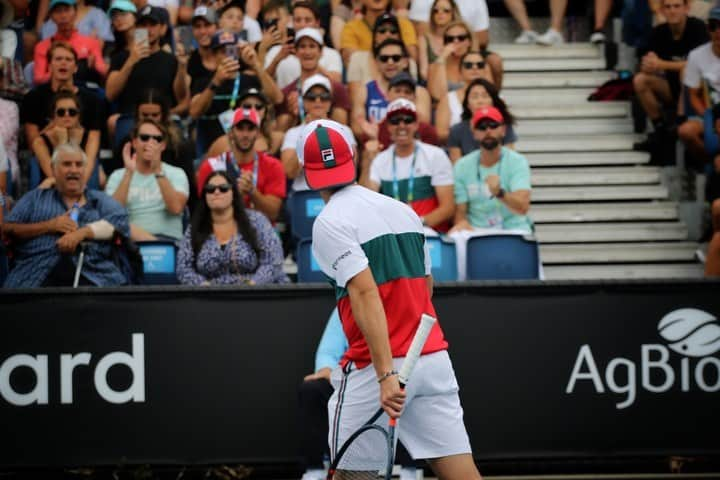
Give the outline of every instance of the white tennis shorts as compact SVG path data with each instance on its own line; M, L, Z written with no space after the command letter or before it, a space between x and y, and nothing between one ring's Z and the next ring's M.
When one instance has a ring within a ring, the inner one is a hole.
M406 387L406 401L403 412L397 423L396 432L400 440L414 459L429 459L472 452L463 420L463 413L458 394L458 386L449 356L446 350L420 357ZM335 456L347 438L370 419L380 406L380 391L373 365L357 370L351 362L344 368L336 368L332 373L331 382L335 390L328 404L329 420L329 440L331 459ZM388 421L387 414L383 414L376 423L386 428ZM395 358L393 364L397 371L402 364L403 358ZM368 457L377 457L372 452L368 452Z

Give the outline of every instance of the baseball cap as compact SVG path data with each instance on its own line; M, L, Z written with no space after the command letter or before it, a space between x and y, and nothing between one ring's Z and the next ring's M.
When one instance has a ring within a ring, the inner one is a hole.
M224 12L231 8L238 8L245 12L246 2L243 0L231 0L231 1L222 6L217 13L221 17L224 13Z
M413 88L416 88L416 83L413 77L406 71L402 71L393 77L389 82L389 87L393 87L398 85L405 84L409 85Z
M297 151L299 162L303 166L307 183L311 189L316 190L343 186L353 183L356 178L356 170L352 145L351 134L346 127L332 120L316 120L307 124L302 130L298 140Z
M709 12L708 16L708 20L720 20L720 6L714 6Z
M129 0L114 0L111 4L107 12L111 17L113 11L116 10L124 12L128 12L137 13L137 9L133 2Z
M235 33L228 31L223 30L215 33L211 40L210 48L214 49L222 47L226 45L237 44L238 42L238 37Z
M400 29L399 22L396 16L390 13L386 12L376 19L373 30L374 31L380 26L385 23L392 23L398 30Z
M254 88L249 88L241 91L238 97L238 103L248 97L254 96L260 98L265 104L269 104L267 98L259 89L252 87Z
M144 19L149 19L154 22L160 24L165 24L164 17L159 8L147 5L141 9L138 14L138 23Z
M417 111L415 106L413 102L403 98L399 98L389 103L387 108L386 115L387 118L395 114L400 113L404 113L409 114L417 118Z
M51 0L48 9L51 10L56 6L59 5L66 5L75 6L76 4L76 0Z
M320 31L315 28L308 27L301 29L295 33L295 38L294 42L297 46L301 38L306 37L310 38L320 45L324 45L323 37Z
M248 109L239 108L234 111L232 125L234 126L244 121L248 122L252 124L257 127L260 127L261 121L258 112L254 108Z
M303 83L301 91L302 97L313 87L318 85L324 87L328 92L332 92L332 88L330 80L325 76L321 74L315 74L307 78Z
M197 18L201 18L205 19L208 23L213 24L217 23L217 14L213 8L202 5L195 8L191 22Z
M487 107L483 107L475 111L472 118L472 125L476 126L478 122L484 119L489 119L497 122L502 124L505 123L501 112L496 108L492 106Z

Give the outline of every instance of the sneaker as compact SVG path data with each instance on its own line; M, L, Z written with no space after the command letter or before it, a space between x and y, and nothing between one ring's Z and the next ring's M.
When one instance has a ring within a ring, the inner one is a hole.
M594 44L601 44L606 42L607 40L605 34L601 31L594 31L590 37L590 42Z
M326 476L326 471L319 469L309 469L302 476L301 480L325 480Z
M536 42L541 45L550 46L564 43L564 39L562 34L554 29L550 28L543 34L537 37Z
M519 44L532 44L536 43L539 36L538 33L532 30L524 30L514 41L514 43Z

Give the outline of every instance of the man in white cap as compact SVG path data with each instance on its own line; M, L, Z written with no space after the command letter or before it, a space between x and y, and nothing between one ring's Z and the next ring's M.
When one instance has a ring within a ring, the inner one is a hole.
M447 154L439 147L425 143L416 139L419 125L415 105L411 101L400 98L389 104L386 116L386 122L392 142L390 146L373 158L367 158L363 163L361 173L361 183L368 188L406 203L420 216L423 224L440 232L447 232L450 221L454 214L453 168Z
M481 478L472 458L470 443L463 421L457 386L442 330L437 322L433 327L405 392L401 389L396 372L403 361L423 313L436 316L432 301L432 281L430 261L421 220L407 205L356 184L356 167L353 149L343 126L327 119L308 123L299 139L298 150L309 187L320 191L326 205L316 219L313 228L313 255L335 289L339 314L349 347L331 377L335 390L328 406L330 429L329 441L331 457L336 456L342 443L377 411L378 398L385 413L393 418L403 417L398 424L398 436L413 457L426 459L438 477L448 480L477 480ZM385 447L379 444L365 445L368 459L373 457L372 449Z
M277 123L279 130L286 130L292 126L305 121L301 99L303 82L311 76L319 74L331 79L326 70L319 64L324 46L323 38L320 30L313 28L304 28L295 33L295 52L300 64L300 75L292 80L282 91L284 95L285 101L277 110L278 116ZM346 87L340 82L330 80L333 99L333 103L330 118L341 123L347 123L351 107L350 100Z

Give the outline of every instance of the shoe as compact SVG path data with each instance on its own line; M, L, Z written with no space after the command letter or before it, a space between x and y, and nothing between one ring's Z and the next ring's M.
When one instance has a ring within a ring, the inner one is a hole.
M564 39L562 34L554 29L550 28L543 34L537 37L536 42L541 45L550 46L564 43Z
M656 137L652 133L647 136L645 140L633 144L633 151L648 152L650 153L655 151L658 147L659 143Z
M416 480L419 478L423 478L422 476L418 476L418 470L414 467L402 467L400 471L399 480Z
M601 31L594 31L590 37L590 42L594 44L601 44L606 42L607 40L605 34Z
M536 43L539 36L539 34L532 30L524 30L514 41L514 43L519 44L532 44Z
M324 470L316 469L310 469L305 472L300 480L325 480L326 476L326 472Z

